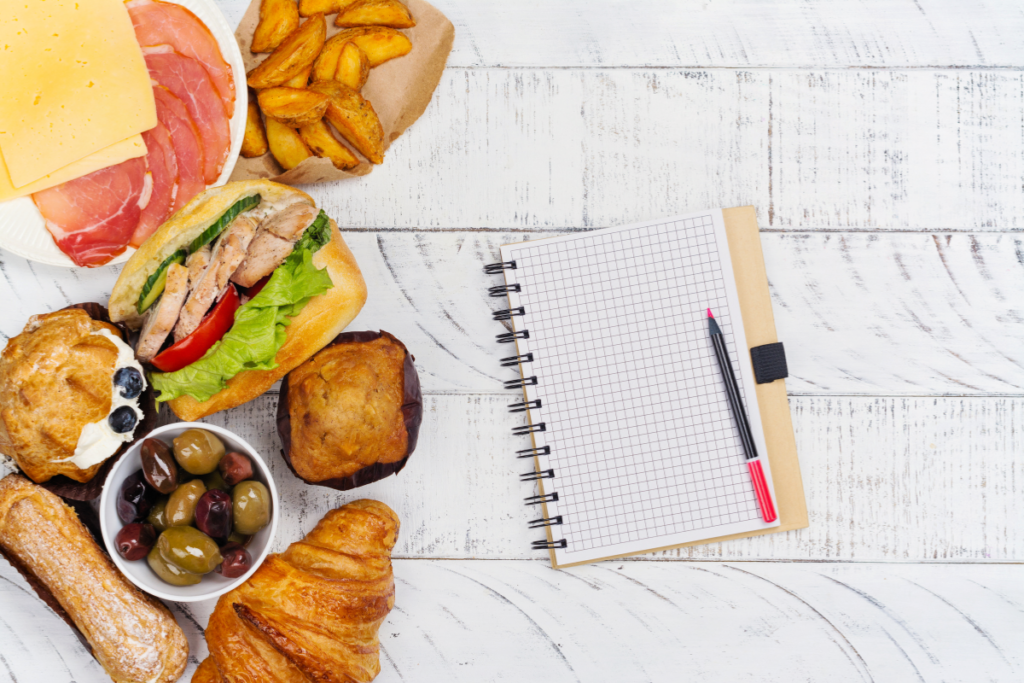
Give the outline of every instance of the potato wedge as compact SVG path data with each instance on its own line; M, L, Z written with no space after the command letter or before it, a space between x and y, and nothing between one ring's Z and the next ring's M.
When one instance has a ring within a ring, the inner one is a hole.
M360 0L299 0L299 12L301 16L306 17L321 13L326 15L338 12L345 9Z
M345 42L328 39L320 53L314 62L311 77L312 82L327 80L332 80L335 76L340 55Z
M317 122L303 126L298 129L300 136L306 144L317 156L331 160L335 167L341 170L347 170L353 168L359 164L359 160L350 150L337 140L326 121L321 120Z
M260 19L254 31L253 38L250 49L254 53L271 52L281 44L299 25L299 19L298 6L295 0L261 0L259 15Z
M359 92L367 80L370 69L369 59L363 51L353 42L347 42L343 46L334 78L335 80L352 89Z
M350 41L356 43L366 54L369 60L371 69L392 59L406 55L412 50L412 43L405 35L394 29L387 27L370 26L366 27L345 29L330 38L325 45L324 50L331 44L343 44Z
M310 80L310 75L313 67L310 65L297 75L283 84L284 86L292 88L306 88Z
M270 152L277 161L286 171L295 167L304 160L313 156L311 152L295 129L268 117L266 124L266 129Z
M350 143L372 163L379 164L383 162L384 153L382 125L371 104L357 92L335 81L315 81L308 89L327 95L330 99L325 116L346 140Z
M292 127L297 127L315 122L322 119L329 103L329 99L327 95L311 90L279 86L262 90L257 94L260 108L266 116Z
M246 122L241 149L241 156L248 158L258 157L267 153L268 149L267 137L256 101L250 93Z
M311 64L324 46L326 33L326 23L323 15L318 14L309 18L286 38L269 56L248 74L248 84L257 90L281 85L299 74Z
M335 25L339 27L384 26L398 29L413 28L416 24L408 8L398 0L361 0L339 13L335 20Z

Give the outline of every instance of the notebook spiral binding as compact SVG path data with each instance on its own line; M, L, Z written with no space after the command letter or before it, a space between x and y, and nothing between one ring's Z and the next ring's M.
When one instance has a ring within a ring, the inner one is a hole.
M528 522L529 529L546 529L563 525L563 515L542 517ZM507 321L527 315L524 306L492 311L494 321ZM517 413L541 409L542 399L529 400L524 394L524 400L508 405L509 412ZM533 363L535 355L531 352L502 358L500 363L502 367L521 367L525 363ZM522 292L522 287L518 282L490 287L488 291L490 297L499 297ZM520 481L529 482L555 479L555 469L545 469L520 474ZM516 451L517 459L532 458L551 455L551 446L543 445ZM511 430L515 436L525 436L547 431L545 422L539 422L515 427ZM538 385L538 377L521 375L518 379L503 381L505 389L521 389L525 387ZM530 548L537 550L566 549L567 539L556 539L533 541ZM524 498L525 505L529 506L559 501L558 492L549 492ZM496 335L497 343L512 343L519 339L530 339L529 330L524 329ZM484 269L487 274L500 274L504 271L517 269L516 260L487 264Z

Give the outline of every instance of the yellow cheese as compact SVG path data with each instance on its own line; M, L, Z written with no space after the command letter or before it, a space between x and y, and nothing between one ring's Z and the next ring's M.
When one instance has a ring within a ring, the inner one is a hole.
M15 188L10 179L4 159L0 155L0 202L31 194L88 174L106 167L117 164L129 159L144 156L148 151L141 136L135 135L92 154L41 178L19 188Z
M0 62L4 88L0 97L0 146L13 186L18 189L107 147L154 127L157 121L150 78L126 8L120 0L5 0L0 15Z

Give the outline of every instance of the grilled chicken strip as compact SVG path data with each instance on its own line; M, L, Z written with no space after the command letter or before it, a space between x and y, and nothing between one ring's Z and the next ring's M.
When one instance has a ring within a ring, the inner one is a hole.
M145 314L136 353L140 361L147 362L157 355L165 340L177 321L188 291L189 271L186 267L173 262L168 268L165 289L160 299Z
M275 270L289 255L304 232L315 220L319 213L318 209L305 203L294 203L263 221L249 247L245 260L230 279L242 287L251 287L261 279Z
M194 289L205 272L210 262L212 251L211 245L207 244L195 252L189 255L185 264L188 269L189 281L189 285L190 289Z
M231 276L246 257L247 249L254 236L256 225L252 219L245 215L237 217L220 237L210 257L210 263L203 274L193 286L174 330L175 340L179 341L190 334L196 329L211 306L226 290Z

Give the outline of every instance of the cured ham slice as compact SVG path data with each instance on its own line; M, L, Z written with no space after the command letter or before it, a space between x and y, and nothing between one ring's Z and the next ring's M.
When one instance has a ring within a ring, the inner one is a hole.
M105 264L125 250L138 223L143 208L148 202L151 184L144 157L131 159L32 195L33 200L43 216L47 228L60 249L79 266L95 267Z
M150 130L142 133L148 151L146 156L147 168L152 177L152 189L149 201L141 213L140 218L129 243L133 247L138 247L172 214L178 179L177 163L169 132L165 126L158 122L157 126Z
M156 0L133 0L126 4L139 44L143 46L169 45L180 54L198 61L207 72L229 115L234 110L235 88L231 67L224 59L215 38L203 22L191 12L180 5Z
M175 158L178 180L177 190L171 212L173 214L195 196L206 188L204 176L204 154L200 134L183 102L164 87L158 85L153 87L158 120L169 132Z
M230 145L230 120L205 69L195 60L177 53L169 45L144 48L145 59L152 79L166 88L183 102L200 135L204 154L204 178L207 185L216 181L227 158Z

